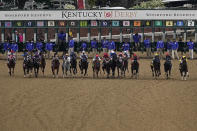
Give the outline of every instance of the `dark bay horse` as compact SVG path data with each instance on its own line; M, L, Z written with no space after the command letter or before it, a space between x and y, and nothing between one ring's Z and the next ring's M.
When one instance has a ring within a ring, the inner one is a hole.
M105 58L104 60L103 58L102 69L105 75L105 70L107 74L107 78L109 78L110 72L110 58Z
M14 76L15 63L16 65L15 60L15 59L16 58L12 57L8 59L8 61L7 65L9 69L8 71L10 76L12 76L12 73Z
M57 77L58 77L59 69L60 63L58 58L53 58L51 65L52 73L54 78ZM56 74L55 72L56 69Z
M123 64L124 76L125 76L126 71L129 72L128 67L128 60L129 58L128 57L124 57L123 60Z
M98 75L100 71L100 61L99 60L95 60L94 62L93 60L93 66L92 64L93 72L93 77L95 77L95 72L98 79Z
M153 60L151 64L152 76L156 78L160 76L161 75L160 68L160 62L159 62L155 60Z
M119 77L120 72L122 77L124 73L124 62L123 57L118 57L117 62L117 67L118 77Z
M38 76L40 65L41 62L39 61L41 61L40 58L39 56L34 56L33 60L33 64L35 76L37 79Z
M44 77L44 73L46 65L45 55L42 53L41 52L40 58L41 62L40 63L40 67L43 74Z
M70 70L71 68L71 74L72 72L75 76L77 73L77 58L74 56L72 56L70 61L71 65Z
M164 64L164 72L165 70L166 79L168 79L169 78L171 74L172 64L170 60L166 60Z
M87 75L88 63L87 59L81 59L79 62L79 67L81 71L81 75L87 76L85 75ZM84 74L83 72L84 70Z
M139 62L137 60L133 60L131 64L131 70L132 76L130 77L134 77L135 75L136 80L138 78L139 68Z
M186 59L183 59L179 66L179 68L182 80L187 80L187 77L189 77L188 72L188 68Z
M24 77L26 77L26 74L29 74L30 77L32 76L32 71L34 66L33 60L31 56L27 56L24 58L24 61L23 61L23 71L24 71ZM30 73L30 74L29 74Z
M117 56L118 55L114 54L111 59L110 61L110 65L112 72L112 77L115 77L115 71L117 64Z

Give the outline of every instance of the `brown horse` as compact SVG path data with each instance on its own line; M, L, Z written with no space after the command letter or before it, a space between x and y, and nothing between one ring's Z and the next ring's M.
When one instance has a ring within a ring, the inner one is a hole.
M98 79L98 77L99 71L101 74L100 69L100 61L99 60L95 60L94 62L93 60L93 66L92 64L93 72L93 77L95 77L95 72Z
M58 77L58 75L60 63L58 58L54 58L52 61L51 67L54 79L56 77ZM56 73L55 75L55 71L56 69Z
M14 70L16 62L15 64L15 58L14 57L10 57L12 58L8 59L8 61L7 65L9 69L8 71L10 76L14 75Z
M44 77L44 72L46 64L45 56L42 52L40 56L41 56L41 63L40 64L41 70L43 74Z

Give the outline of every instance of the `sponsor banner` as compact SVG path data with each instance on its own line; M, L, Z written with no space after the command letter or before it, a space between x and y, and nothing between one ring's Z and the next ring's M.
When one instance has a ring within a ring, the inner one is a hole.
M130 26L130 21L123 21L123 26Z
M166 21L166 26L173 26L173 21Z
M91 26L98 26L98 22L96 21L91 21Z
M191 20L190 19L187 23L187 26L194 26L195 24L195 22Z
M48 21L48 26L51 26L49 27L55 26L55 21Z
M5 22L5 27L9 28L12 27L12 22Z
M47 10L39 11L41 10L38 10L34 11L0 11L0 20L4 20L8 21L13 20L41 20L92 20L196 20L197 18L197 10Z

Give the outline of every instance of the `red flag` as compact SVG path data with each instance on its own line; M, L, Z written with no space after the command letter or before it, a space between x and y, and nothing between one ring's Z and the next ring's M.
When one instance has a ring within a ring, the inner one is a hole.
M78 9L84 9L84 0L78 0Z

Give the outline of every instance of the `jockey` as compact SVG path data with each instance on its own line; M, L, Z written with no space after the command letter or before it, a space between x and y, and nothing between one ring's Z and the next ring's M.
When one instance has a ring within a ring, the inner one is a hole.
M121 59L125 56L121 53L119 53L118 56L118 58L122 58Z
M132 62L137 62L138 58L139 59L135 53L134 53L132 58L131 59Z
M70 62L70 57L67 52L64 56L63 54L63 59L68 60L66 61Z
M71 52L70 55L70 59L76 59L77 56L76 55L74 52Z
M86 55L85 51L82 51L82 55L81 53L80 58L82 60L87 60L88 58L87 53Z
M158 62L156 63L160 63L160 60L159 55L160 54L156 53L153 59L153 61Z
M55 59L59 60L58 54L56 52L53 57L53 61Z
M183 60L186 60L187 63L187 59L186 56L182 56L180 60L180 63L183 63Z
M167 51L166 56L166 62L170 62L171 64L171 57Z
M7 57L8 63L10 59L14 59L15 62L16 59L14 53L14 51L10 49L9 48L8 55L8 59Z
M115 55L118 55L112 50L110 54L110 58L111 58Z
M126 52L128 51L124 51L123 54L124 58L129 58L130 57L128 53Z
M93 62L97 60L100 61L101 61L101 59L97 53L96 55L93 59Z

